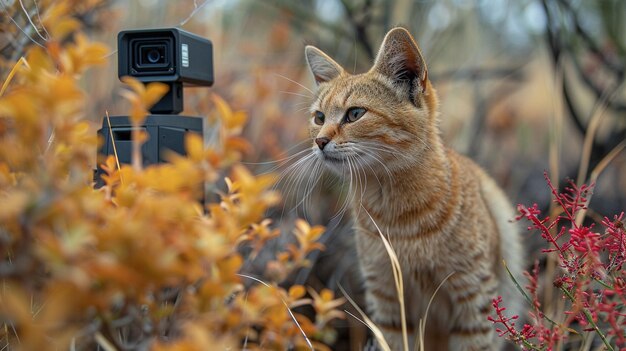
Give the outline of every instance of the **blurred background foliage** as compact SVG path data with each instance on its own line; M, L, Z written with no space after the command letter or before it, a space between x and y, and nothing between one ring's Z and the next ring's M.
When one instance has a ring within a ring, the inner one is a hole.
M93 126L98 127L106 111L111 115L125 114L129 105L120 98L116 62L116 34L123 29L175 26L209 38L214 44L216 83L211 89L185 89L185 115L210 116L216 114L209 95L216 92L238 110L244 110L250 116L242 134L253 146L243 159L256 174L274 170L281 174L279 185L284 203L268 214L282 227L290 227L298 216L328 227L321 239L327 250L312 254L313 266L294 275L291 281L319 288L326 286L337 291L339 284L359 302L362 293L348 217L336 216L341 206L341 185L329 181L317 187L303 207L301 190L293 186L289 165L297 160L286 158L310 146L308 105L314 84L303 60L304 45L310 44L321 48L349 71L358 73L368 70L385 33L398 24L412 31L429 65L429 75L440 95L442 132L447 144L477 161L502 185L514 203L537 203L548 209L550 196L543 179L544 169L556 180L568 178L581 182L597 177L590 217L609 216L626 207L626 155L622 150L626 136L626 88L623 83L626 65L626 2L619 0L398 0L394 1L376 0L143 0L125 1L103 0L0 0L0 36L1 72L3 78L30 46L45 46L53 38L72 42L71 31L80 25L91 39L109 44L105 65L86 73L80 82L89 95L85 108ZM338 325L338 350L362 345L366 329L349 318ZM243 265L246 272L261 272L266 264L263 252ZM286 245L282 236L266 249L272 251Z

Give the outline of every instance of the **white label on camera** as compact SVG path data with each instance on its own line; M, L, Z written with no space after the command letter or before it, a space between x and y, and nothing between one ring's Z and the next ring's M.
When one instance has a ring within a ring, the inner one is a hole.
M182 44L181 46L182 66L185 67L189 67L189 58L188 45L186 44Z

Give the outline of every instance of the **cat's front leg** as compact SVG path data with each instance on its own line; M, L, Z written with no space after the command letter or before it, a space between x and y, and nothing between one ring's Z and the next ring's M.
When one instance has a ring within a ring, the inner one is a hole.
M488 317L492 311L491 303L492 299L497 293L498 283L496 277L491 273L482 273L478 272L470 275L461 275L450 282L452 288L450 294L454 305L456 318L452 321L450 332L449 351L480 351L499 350L502 344L500 338L496 338L494 328Z
M370 311L369 315L374 324L380 329L391 350L404 350L402 324L399 301L395 291L394 283L392 278L392 281L384 281L378 280L368 283L366 279L366 302ZM411 349L413 340L412 336L414 333L412 322L407 321L407 337Z
M372 235L364 234L356 240L360 251L360 263L365 286L365 298L369 317L380 330L392 350L404 350L400 304L389 258L379 239ZM413 347L412 340L409 336L414 335L413 324L407 320L407 336L409 340L409 349Z

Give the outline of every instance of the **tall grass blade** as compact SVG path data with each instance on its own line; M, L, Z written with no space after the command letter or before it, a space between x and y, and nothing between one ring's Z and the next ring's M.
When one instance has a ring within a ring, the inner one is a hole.
M21 57L12 68L0 89L0 96L2 96L6 90L17 72L18 69L22 66L24 66L28 68L29 66L25 58Z
M105 110L106 119L108 124L111 141L113 147L114 155L118 171L118 173L121 169L120 162L119 164L119 159L116 147L116 143L113 135L112 130L109 113L108 114L108 109L106 112ZM120 180L123 185L123 180L121 172L120 174Z
M423 318L419 322L419 333L418 337L419 341L419 351L426 351L424 344L425 329L429 310L434 298L440 289L443 285L450 277L457 272L451 272L442 280L433 293L430 298L425 311Z
M605 92L600 98L593 108L593 113L589 123L585 134L578 175L577 178L577 185L580 186L585 182L585 177L588 171L592 148L596 133L605 115L608 104L618 92L621 85L620 83L611 93Z
M350 303L359 313L362 316L363 320L356 318L365 324L372 332L378 343L378 346L384 351L391 351L391 350L383 335L382 331L376 326L374 322L370 320L367 316L347 293L340 284L339 288L344 296ZM343 311L354 317L355 316L346 310Z
M381 230L365 207L361 205L362 208L368 216L376 228L384 244L386 251L390 258L391 262L393 275L400 307L402 335L403 339L403 346L405 351L409 351L408 340L408 333L407 329L403 282L401 267L398 258L387 238L383 235Z
M602 172L613 160L616 156L626 148L626 140L623 140L606 155L598 164L592 171L589 180L589 184L594 184L599 176ZM580 210L577 214L575 223L578 226L582 225L583 222L588 210L586 205L586 207ZM593 194L594 193L590 192L587 197L587 206L591 200Z
M117 348L109 341L99 332L97 332L94 337L97 344L101 347L106 351L117 351Z

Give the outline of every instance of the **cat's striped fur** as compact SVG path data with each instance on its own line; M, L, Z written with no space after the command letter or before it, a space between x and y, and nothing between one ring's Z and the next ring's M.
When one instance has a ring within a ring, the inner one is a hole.
M400 311L389 259L373 220L388 238L399 258L404 278L407 319L411 340L409 346L413 348L418 324L435 289L449 273L454 273L442 286L430 308L425 338L427 350L497 350L502 346L486 316L493 314L491 299L501 294L509 305L509 312L518 313L520 300L502 264L503 259L514 273L521 271L523 253L517 229L513 223L514 213L504 194L490 177L470 160L445 147L442 142L438 126L438 101L436 93L428 78L425 62L411 35L405 29L397 28L390 31L385 38L372 69L364 74L350 75L319 49L309 46L305 50L308 63L318 84L316 98L311 107L313 150L331 170L353 183L354 196L351 205L354 218L359 261L365 279L367 308L393 350L402 350Z

